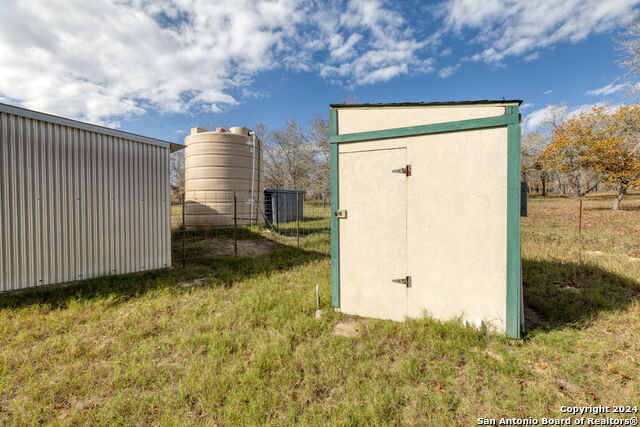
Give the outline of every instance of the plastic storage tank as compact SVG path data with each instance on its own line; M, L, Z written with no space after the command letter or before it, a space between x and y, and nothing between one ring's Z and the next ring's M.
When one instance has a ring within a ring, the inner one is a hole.
M231 127L230 129L218 128L214 131L198 128L192 129L190 135L185 138L186 149L185 154L185 226L201 226L232 225L234 221L234 193L236 198L235 209L238 224L244 225L264 222L263 190L262 155L261 144L258 138L254 138L250 130L244 127ZM254 140L256 148L254 153Z

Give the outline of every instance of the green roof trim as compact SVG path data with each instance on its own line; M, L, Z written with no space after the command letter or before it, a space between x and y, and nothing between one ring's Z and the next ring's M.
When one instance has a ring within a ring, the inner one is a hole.
M519 115L517 112L518 106L505 106L507 112L511 111L515 108L516 113L490 117L463 120L415 126L387 129L383 130L362 132L345 134L330 134L329 141L332 144L367 141L373 140L404 137L469 130L485 128L505 126L519 123Z

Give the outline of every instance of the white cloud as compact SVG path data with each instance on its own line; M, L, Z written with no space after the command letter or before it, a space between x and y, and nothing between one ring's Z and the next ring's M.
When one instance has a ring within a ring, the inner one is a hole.
M612 113L618 110L623 104L617 104L609 105L604 103L598 102L599 103L587 104L583 104L572 108L567 110L566 118L570 118L575 117L582 113L590 111L594 107L605 107L605 113Z
M551 90L546 90L545 92L544 90L544 95L548 95L553 93L555 91Z
M472 56L471 60L483 60L490 63L498 63L508 56L521 55L562 42L576 43L591 34L607 31L618 26L620 22L634 16L634 7L639 4L640 0L487 0L480 2L476 0L448 0L445 6L445 22L449 28L458 31L465 29L477 30L475 41L484 47L482 51Z
M542 128L546 127L551 117L555 115L563 118L566 114L567 107L565 106L550 105L531 112L524 117L522 125L524 132L532 132L540 130Z
M432 59L420 57L419 52L427 42L417 40L401 15L388 9L379 0L346 0L338 6L330 1L313 3L300 0L116 0L25 2L0 0L0 97L30 108L101 124L116 124L113 119L145 113L150 110L171 113L199 110L217 112L236 104L248 96L253 79L258 73L278 67L316 72L345 86L363 85L388 80L400 74L432 72Z
M524 103L520 106L520 110L528 109L533 107L535 105L532 103Z
M441 50L440 55L442 56L446 56L451 55L453 51L452 47L448 47Z
M525 62L529 62L539 58L540 56L540 52L535 52L533 53L528 55L523 58Z
M405 64L400 65L392 65L372 71L362 78L359 83L364 85L365 84L375 83L376 82L387 81L396 76L407 72L407 68Z
M615 85L611 83L603 87L587 91L585 94L588 95L600 96L603 95L609 95L620 91L627 87L627 83L623 83Z
M318 45L319 40L328 40L329 60L319 65L320 75L332 80L339 79L348 87L352 87L386 81L396 76L413 72L427 73L433 71L432 58L421 58L419 52L428 44L430 40L418 40L401 14L384 7L380 0L350 0L344 8L332 7L317 7L311 13L311 21L318 23L317 27L305 30L302 36L303 42L299 44L305 48L296 54L298 58L311 58L315 52L323 48L322 44Z
M547 130L555 119L556 122L565 118L570 118L575 117L584 112L590 111L594 107L606 106L602 103L594 103L592 104L586 104L570 107L563 105L549 105L543 108L531 112L524 117L522 125L524 132L533 132L543 130ZM610 113L615 111L623 104L617 104L613 105L607 105L605 111Z
M438 74L440 78L446 78L454 74L456 70L460 67L460 64L456 64L455 66L448 66L443 68L439 70Z
M10 0L0 0L0 93L20 101L27 107L98 123L106 123L110 118L142 113L151 108L166 112L184 112L195 106L213 112L238 102L229 92L246 84L254 73L274 66L274 51L301 16L289 2L282 0L267 4L245 0L220 2L215 6L204 0L163 1L153 2L138 0L126 2L69 0L65 2L14 2ZM163 20L175 25L163 26Z
M354 46L363 38L359 33L354 33L349 36L349 38L345 41L341 35L337 34L333 34L330 38L330 54L332 58L337 60L348 59L354 56L356 53Z
M446 31L471 30L483 49L470 59L497 63L507 55L523 55L525 62L537 58L541 48L563 41L575 42L592 33L610 29L625 16L631 17L633 8L640 0L485 0L447 0L442 8L445 27L430 35L422 34L400 13L391 9L392 3L381 0L215 0L54 0L43 2L0 0L0 100L39 110L96 123L117 125L117 120L151 111L182 113L193 111L219 112L239 103L268 93L253 90L253 80L259 73L280 67L314 73L347 88L387 81L401 75L435 72L435 61L425 53L451 55L451 46L442 46ZM437 74L444 78L454 73L460 65L441 67Z

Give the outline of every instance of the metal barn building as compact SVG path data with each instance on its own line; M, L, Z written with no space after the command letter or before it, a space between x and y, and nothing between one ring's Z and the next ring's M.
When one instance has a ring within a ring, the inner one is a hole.
M478 327L483 323L512 337L520 337L524 327L523 317L520 246L520 149L519 101L503 101L385 104L332 105L330 112L332 235L332 304L345 313L371 317L399 320L427 315L440 320L460 319Z
M181 145L7 105L0 103L0 292L111 275L163 268L171 265L169 161L170 152L182 149Z

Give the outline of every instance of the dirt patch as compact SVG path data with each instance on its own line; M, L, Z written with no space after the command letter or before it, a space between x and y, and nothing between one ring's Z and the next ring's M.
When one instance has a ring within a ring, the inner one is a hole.
M238 256L255 256L264 255L269 253L276 249L278 245L276 242L269 240L239 240L238 243ZM228 243L229 245L227 249L229 254L234 254L234 247L233 242L231 239Z
M267 254L271 252L277 248L279 244L273 240L265 239L243 239L237 241L237 256L259 256ZM234 242L233 238L213 238L202 242L198 242L198 246L202 252L202 256L215 255L235 256L234 246Z
M179 286L183 288L187 288L205 285L206 284L206 280L204 279L197 279L190 281L181 283Z
M338 322L334 328L333 333L335 335L349 337L358 337L360 328L359 329L359 324L357 320L352 318L348 318Z

